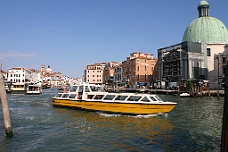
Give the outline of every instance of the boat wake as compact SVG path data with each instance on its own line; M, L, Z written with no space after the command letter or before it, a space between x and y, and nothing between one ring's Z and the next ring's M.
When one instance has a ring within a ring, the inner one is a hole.
M100 115L106 117L111 117L109 118L116 117L120 117L125 116L135 118L148 118L160 116L168 117L168 113L161 113L155 114L141 115L131 115L117 114L111 114L100 112L96 112Z
M96 112L100 115L106 117L120 117L124 115L121 114L111 114L100 112Z

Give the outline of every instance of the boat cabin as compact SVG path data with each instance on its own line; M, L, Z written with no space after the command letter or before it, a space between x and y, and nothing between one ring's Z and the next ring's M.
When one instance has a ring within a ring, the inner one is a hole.
M116 101L123 102L151 102L155 103L154 102L160 103L163 102L161 98L159 96L151 94L146 94L128 93L110 93L103 91L102 87L98 85L95 85L89 84L87 85L76 85L71 87L66 93L62 92L57 94L55 97L56 98L66 99L79 100L99 101L112 102Z

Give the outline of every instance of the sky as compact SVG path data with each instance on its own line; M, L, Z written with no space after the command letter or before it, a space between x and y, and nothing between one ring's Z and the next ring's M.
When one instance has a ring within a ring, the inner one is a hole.
M7 69L15 67L25 67L40 70L43 63L46 67L50 66L53 72L61 72L63 75L74 78L82 78L86 65L101 62L122 62L134 52L141 52L154 55L157 58L157 49L181 43L184 32L188 25L194 20L198 18L198 13L197 6L201 0L165 0L161 1L157 0L0 0L0 61L3 70L7 71ZM210 6L209 11L209 15L215 17L223 22L228 29L228 0L207 0Z

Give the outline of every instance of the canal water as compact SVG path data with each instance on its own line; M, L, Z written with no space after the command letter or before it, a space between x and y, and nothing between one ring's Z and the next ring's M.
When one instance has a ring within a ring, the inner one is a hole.
M144 116L129 116L109 114L94 112L81 111L70 109L53 107L51 98L59 91L56 89L45 89L43 94L35 96L21 95L8 95L8 102L10 113L12 127L14 136L11 138L6 138L5 133L2 114L2 108L0 104L0 152L23 151L46 151L50 152L54 151L75 152L154 152L216 152L220 151L222 125L222 121L224 98L211 97L191 98L179 98L178 96L166 95L160 95L162 99L169 100L179 103L169 114Z

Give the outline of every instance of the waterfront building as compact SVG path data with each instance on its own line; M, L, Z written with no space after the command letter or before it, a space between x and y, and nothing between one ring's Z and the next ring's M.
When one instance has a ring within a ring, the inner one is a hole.
M43 82L47 84L51 87L56 87L65 85L62 73L58 72L51 72L53 73L48 73L44 75L43 76Z
M119 86L123 85L122 78L122 64L118 65L120 66L115 67L114 72L114 78L113 76L114 80L113 79L115 86L117 86L121 85Z
M224 86L225 80L224 81L225 76L226 66L228 59L228 44L224 46L225 51L223 53L219 53L216 57L215 55L215 66L217 66L217 71L216 69L217 77L218 87L221 88L225 87Z
M166 47L159 49L158 48L159 67L158 69L159 79L168 82L173 81L194 79L203 80L207 79L210 83L210 86L212 89L218 80L218 76L217 71L219 70L216 62L218 55L224 51L224 47L228 42L228 32L226 26L221 21L214 17L209 16L209 3L205 0L201 0L198 6L198 11L199 17L190 23L190 24L186 29L182 38L182 42L176 45L171 45L170 47ZM175 57L169 59L170 57Z
M106 84L113 85L114 81L114 76L115 68L119 67L121 64L122 63L114 62L110 62L106 64L104 68L103 75L103 83Z
M157 58L153 58L155 57L151 54L148 54L140 52L135 52L130 54L130 57L127 57L126 61L123 61L122 64L122 82L124 82L127 86L128 87L147 86L152 86L154 81L154 73L156 66L157 62Z
M158 70L158 74L159 80L161 80L167 82L175 82L183 80L194 79L207 79L208 77L207 61L206 48L206 44L194 42L182 42L182 43L163 48L158 49L158 66L159 66Z
M8 82L17 83L24 83L32 81L32 71L28 69L19 67L15 67L17 68L12 68L8 69L8 76L7 80Z
M104 69L107 63L97 63L88 65L87 66L84 72L84 79L85 79L84 81L88 83L97 84L103 84L103 75Z

